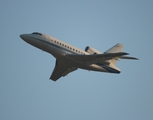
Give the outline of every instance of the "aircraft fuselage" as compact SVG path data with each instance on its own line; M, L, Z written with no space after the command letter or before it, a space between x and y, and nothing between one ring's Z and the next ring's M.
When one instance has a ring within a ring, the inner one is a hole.
M72 65L78 68L89 70L95 71L108 72L109 72L109 71L100 66L99 66L95 64L89 64L89 65L86 63L81 62L83 61L78 61L67 56L65 56L69 54L78 55L88 55L90 54L85 51L75 47L64 42L52 37L45 34L38 33L35 33L31 34L23 34L19 36L26 42L38 48L51 54L57 59L59 59L63 61L64 62L74 64Z

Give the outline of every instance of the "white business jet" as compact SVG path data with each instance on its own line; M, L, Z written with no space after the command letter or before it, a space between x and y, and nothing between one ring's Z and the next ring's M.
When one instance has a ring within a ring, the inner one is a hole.
M122 59L130 59L137 60L137 58L126 56L129 53L122 52L123 45L118 43L114 46L103 53L91 47L87 46L85 49L85 51L68 44L62 41L50 36L37 32L35 32L31 34L21 34L20 37L25 41L28 43L53 55L56 59L55 67L53 72L51 76L50 77L51 80L55 81L59 79L60 77L65 76L71 72L72 72L78 69L79 68L87 70L112 73L117 73L119 74L121 72L120 69L115 66L117 60Z

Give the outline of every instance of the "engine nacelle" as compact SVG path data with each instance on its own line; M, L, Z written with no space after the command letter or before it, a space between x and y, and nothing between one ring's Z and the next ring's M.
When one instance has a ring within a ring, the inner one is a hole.
M103 53L91 47L87 46L85 49L85 51L89 53L90 54L101 54Z

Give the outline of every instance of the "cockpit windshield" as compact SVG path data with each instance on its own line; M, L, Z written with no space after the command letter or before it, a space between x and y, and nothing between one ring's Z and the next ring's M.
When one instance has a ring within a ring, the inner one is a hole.
M40 35L42 36L42 34L38 32L34 32L31 34Z

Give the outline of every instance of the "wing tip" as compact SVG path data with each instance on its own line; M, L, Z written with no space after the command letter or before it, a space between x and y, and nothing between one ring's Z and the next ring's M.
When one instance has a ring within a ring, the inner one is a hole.
M52 76L48 79L53 81L55 82L59 79L53 78L52 77Z

